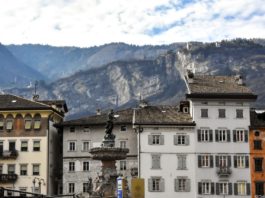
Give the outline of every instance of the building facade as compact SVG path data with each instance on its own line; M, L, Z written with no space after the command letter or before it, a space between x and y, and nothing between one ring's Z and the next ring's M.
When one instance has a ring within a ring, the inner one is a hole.
M249 140L250 152L251 153L250 158L251 175L252 193L252 198L260 197L264 197L265 195L265 160L265 111L263 110L258 110L252 109L251 112L251 117L250 136Z
M64 141L63 150L63 194L81 194L85 197L88 197L91 190L95 188L98 175L101 171L101 161L92 160L89 150L94 147L100 147L105 133L105 129L107 118L107 113L98 113L98 115L63 122L60 126L63 130L63 143ZM113 132L116 136L115 141L115 147L130 148L126 160L117 161L116 165L118 174L128 178L129 182L131 177L137 175L137 157L136 134L132 126L133 109L128 109L115 112L115 116Z
M196 185L196 193L195 197L218 197L222 196L227 197L250 197L251 191L250 187L251 183L250 168L249 130L250 122L250 105L257 97L242 83L242 79L238 76L216 76L196 75L189 73L186 79L188 90L187 98L190 103L190 113L193 119L196 123L195 143L196 159L195 179Z
M64 101L49 101L53 106L47 104L48 101L34 101L11 95L0 95L0 178L0 186L11 189L29 192L39 193L52 195L57 193L58 180L60 176L57 174L60 169L56 159L60 155L58 147L60 141L57 129L52 125L62 121L67 108ZM8 195L13 195L10 191Z
M194 179L195 175L195 162L194 144L195 146L194 130L195 124L188 112L188 109L184 112L175 106L146 106L135 109L134 118L134 127L138 133L139 177L145 179L145 197L150 198L170 197L191 198L195 196L195 183Z

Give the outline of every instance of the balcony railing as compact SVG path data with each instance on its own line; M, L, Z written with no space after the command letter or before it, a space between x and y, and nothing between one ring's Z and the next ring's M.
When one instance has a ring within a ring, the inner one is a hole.
M16 181L17 179L17 174L0 174L0 183L11 183Z
M16 159L18 156L18 151L16 150L13 150L9 151L4 151L0 152L0 159Z
M231 169L229 168L231 167L219 167L217 171L218 176L221 177L229 177L232 173Z

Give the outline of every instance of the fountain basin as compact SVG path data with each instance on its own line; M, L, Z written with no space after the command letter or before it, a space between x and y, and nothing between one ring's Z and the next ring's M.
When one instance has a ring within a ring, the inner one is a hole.
M96 160L107 161L112 161L126 159L126 156L129 151L129 149L128 148L124 148L106 147L98 147L90 149L89 153L92 155L92 159Z

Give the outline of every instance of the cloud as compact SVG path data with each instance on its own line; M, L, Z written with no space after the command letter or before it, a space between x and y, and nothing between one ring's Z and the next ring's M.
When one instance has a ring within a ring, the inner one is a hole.
M5 44L39 43L60 46L78 46L85 47L113 42L123 42L140 45L147 44L165 44L175 42L182 42L194 40L207 42L229 38L243 37L248 38L259 37L264 39L265 31L265 6L262 0L155 0L150 1L136 0L131 1L119 0L30 0L0 0L0 15L1 23L0 30L1 34L0 41Z

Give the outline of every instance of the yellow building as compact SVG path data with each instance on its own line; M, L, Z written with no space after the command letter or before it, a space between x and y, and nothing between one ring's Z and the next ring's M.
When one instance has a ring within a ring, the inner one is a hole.
M12 95L0 95L0 187L22 191L46 194L52 195L57 194L59 184L60 174L59 167L60 169L61 164L59 159L61 155L60 143L61 144L59 132L53 125L62 121L67 110L67 107L64 100L56 101L35 101L26 99ZM10 191L8 195L13 195Z

